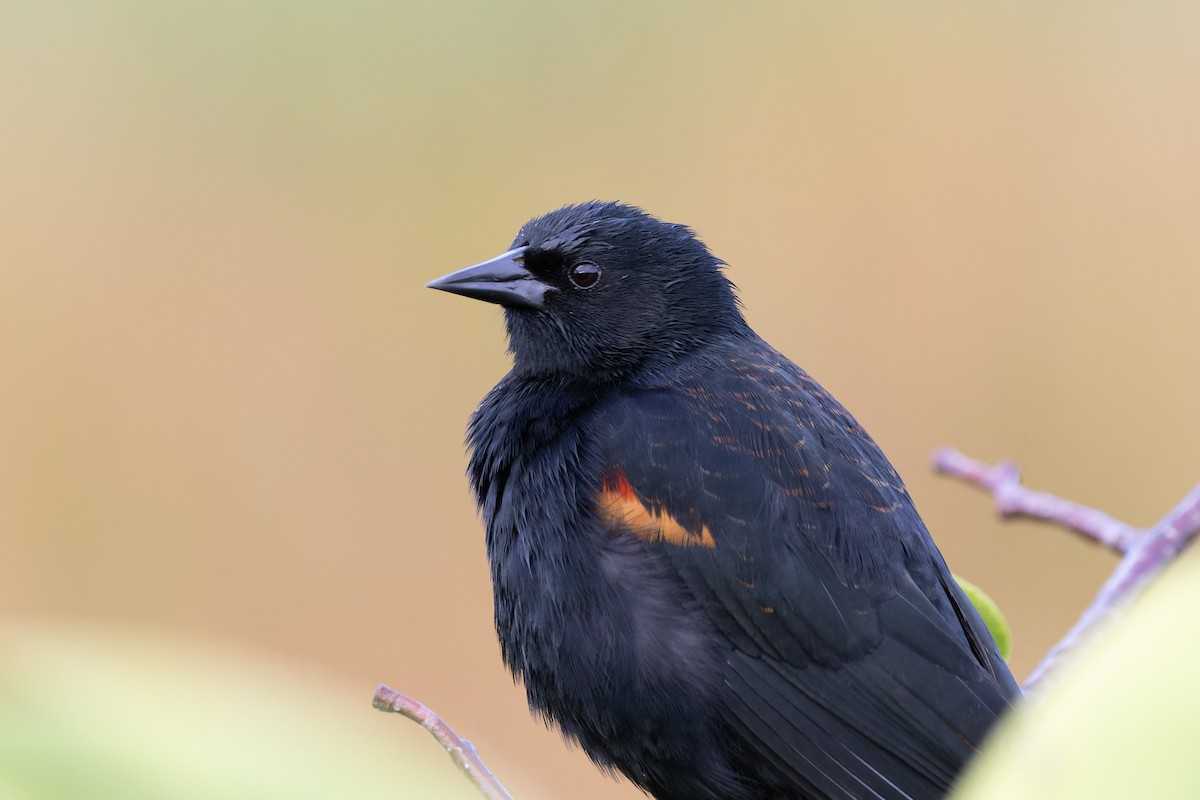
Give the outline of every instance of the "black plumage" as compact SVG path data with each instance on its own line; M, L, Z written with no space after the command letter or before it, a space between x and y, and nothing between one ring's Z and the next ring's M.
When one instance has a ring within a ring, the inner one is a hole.
M504 660L525 685L531 707L551 720L605 768L615 768L658 799L940 798L1019 690L977 613L952 579L898 475L865 430L812 378L761 340L746 324L721 265L687 227L664 223L626 204L590 203L561 209L527 223L507 254L432 282L432 287L503 304L515 367L481 403L469 424L470 476L483 514L494 586L496 623Z

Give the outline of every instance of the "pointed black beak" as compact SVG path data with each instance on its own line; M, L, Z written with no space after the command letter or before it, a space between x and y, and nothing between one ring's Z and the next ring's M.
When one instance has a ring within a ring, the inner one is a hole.
M544 308L544 298L546 293L555 289L539 280L524 267L523 259L526 248L520 247L509 251L487 261L447 274L428 283L427 287L499 304L503 306L540 310Z

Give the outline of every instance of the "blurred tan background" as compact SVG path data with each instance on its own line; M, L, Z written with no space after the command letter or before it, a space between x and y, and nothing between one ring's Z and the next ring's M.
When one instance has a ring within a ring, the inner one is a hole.
M634 798L640 793L605 777L530 716L498 658L482 533L463 473L465 418L508 366L498 310L422 289L425 280L502 251L524 219L570 201L619 198L695 228L730 268L755 329L825 383L870 429L905 477L952 568L988 589L1009 615L1015 635L1014 671L1022 677L1077 616L1116 561L1055 529L994 522L987 498L929 473L933 447L950 443L981 459L1017 458L1030 484L1149 525L1200 479L1200 336L1200 5L1185 2L820 4L371 2L0 2L0 614L4 620L82 618L116 629L133 625L272 656L332 675L361 695L364 716L373 684L384 680L430 704L473 741L517 797Z

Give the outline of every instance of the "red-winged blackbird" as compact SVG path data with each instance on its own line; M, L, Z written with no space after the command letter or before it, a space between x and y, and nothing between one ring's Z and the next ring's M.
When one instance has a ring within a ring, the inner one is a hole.
M508 253L430 282L430 287L503 305L514 365L470 419L470 474L484 520L494 588L495 619L504 661L524 683L531 707L554 722L604 768L615 768L658 799L940 798L1018 690L985 625L950 575L897 473L867 433L820 385L750 330L720 263L687 227L662 222L629 205L593 202L561 209L526 223Z

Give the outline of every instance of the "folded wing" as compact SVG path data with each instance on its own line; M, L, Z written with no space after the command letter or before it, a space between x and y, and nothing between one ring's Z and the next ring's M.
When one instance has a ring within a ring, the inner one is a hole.
M766 350L677 384L625 395L603 408L596 420L606 466L596 509L606 524L638 538L670 565L720 635L725 649L722 704L730 728L779 776L810 795L831 797L940 798L1018 690L981 620L951 578L898 476L876 445L848 413L803 372L772 351Z

